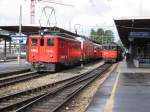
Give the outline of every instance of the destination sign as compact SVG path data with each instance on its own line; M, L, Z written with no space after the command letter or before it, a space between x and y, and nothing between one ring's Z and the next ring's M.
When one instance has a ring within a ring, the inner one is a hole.
M150 32L130 32L129 34L129 38L150 38Z
M27 39L27 36L25 35L11 35L11 38L13 42L17 42L17 44L20 40L21 41L25 44Z

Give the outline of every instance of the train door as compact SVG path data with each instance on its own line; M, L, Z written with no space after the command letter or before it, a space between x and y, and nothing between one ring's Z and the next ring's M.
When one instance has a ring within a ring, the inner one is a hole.
M59 37L59 62L65 63L64 62L66 61L66 57L67 53L68 50L66 46L67 42L63 39L60 39Z
M38 38L32 38L34 37L30 38L29 36L28 49L28 60L34 62L38 61Z
M56 56L53 55L55 55L54 52L54 38L47 38L46 40L45 51L46 49L45 56L46 54L45 59L50 62L54 62L54 60ZM56 53L56 48L55 51Z
M67 52L67 62L69 62L71 61L69 60L73 58L71 58L72 54L72 49L73 43L72 43L68 41L67 42L67 50L66 48ZM68 64L69 64L70 63L68 63Z
M46 53L45 44L46 46L45 38L40 38L39 41L39 52L38 53L39 61L44 62L46 61Z

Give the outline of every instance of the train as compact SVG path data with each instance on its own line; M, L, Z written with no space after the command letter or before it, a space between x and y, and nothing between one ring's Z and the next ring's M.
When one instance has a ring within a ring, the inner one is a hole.
M109 62L113 63L116 62L121 61L123 58L123 51L122 47L117 44L113 42L111 42L109 43L103 44L102 47L103 51L102 49L102 56L104 60L106 63Z
M27 47L27 58L28 62L32 64L31 70L38 71L38 72L45 71L56 71L63 67L68 67L73 66L78 64L87 63L87 62L103 58L106 62L117 62L120 58L121 60L121 52L120 48L117 44L113 43L105 44L101 45L90 40L89 38L78 35L65 30L61 30L53 32L45 32L32 34L28 36Z
M73 66L77 64L85 63L88 61L102 58L101 48L103 47L99 46L101 45L95 44L87 38L86 37L82 37L78 35L73 34L65 31L66 32L48 32L44 34L33 34L29 35L27 43L27 49L28 53L27 54L27 58L28 62L32 64L31 70L38 71L38 72L45 71L55 71L59 70L62 66L66 67Z

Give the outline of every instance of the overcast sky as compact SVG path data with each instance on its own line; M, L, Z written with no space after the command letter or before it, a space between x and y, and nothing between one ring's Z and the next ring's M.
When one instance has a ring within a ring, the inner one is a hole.
M149 4L150 6L150 0L56 0L54 1L58 1L62 3L70 4L74 5L74 7L70 7L45 3L40 2L40 3L36 2L36 24L39 24L39 19L44 20L45 20L43 15L41 19L41 15L42 9L46 5L54 7L56 12L57 26L60 27L70 30L70 25L72 32L74 29L74 25L76 24L80 24L79 32L83 34L90 34L88 33L90 29L90 28L94 27L95 29L99 27L102 27L106 29L111 29L115 31L113 20L113 18L120 17L145 17L150 17L150 9ZM19 8L20 4L22 4L23 12L23 24L30 24L30 0L0 0L0 25L15 25L19 23L18 21L19 15ZM43 26L46 23L42 22L41 22ZM52 21L54 21L53 17L52 16ZM50 0L53 1L55 0Z

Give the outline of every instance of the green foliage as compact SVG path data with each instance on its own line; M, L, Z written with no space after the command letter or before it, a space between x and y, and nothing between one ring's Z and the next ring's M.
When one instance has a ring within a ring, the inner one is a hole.
M105 31L101 28L100 27L97 31L97 34L100 35L104 35Z
M95 30L93 29L91 29L90 36L90 37L93 41L95 37L94 38L95 34Z
M105 33L105 37L107 37L107 42L112 42L113 40L113 32L110 30L106 30Z
M110 30L105 30L105 31L101 28L99 28L99 30L98 28L96 32L94 29L91 29L90 36L91 39L98 42L102 44L104 43L113 42L113 37L114 39L113 35L113 32Z

